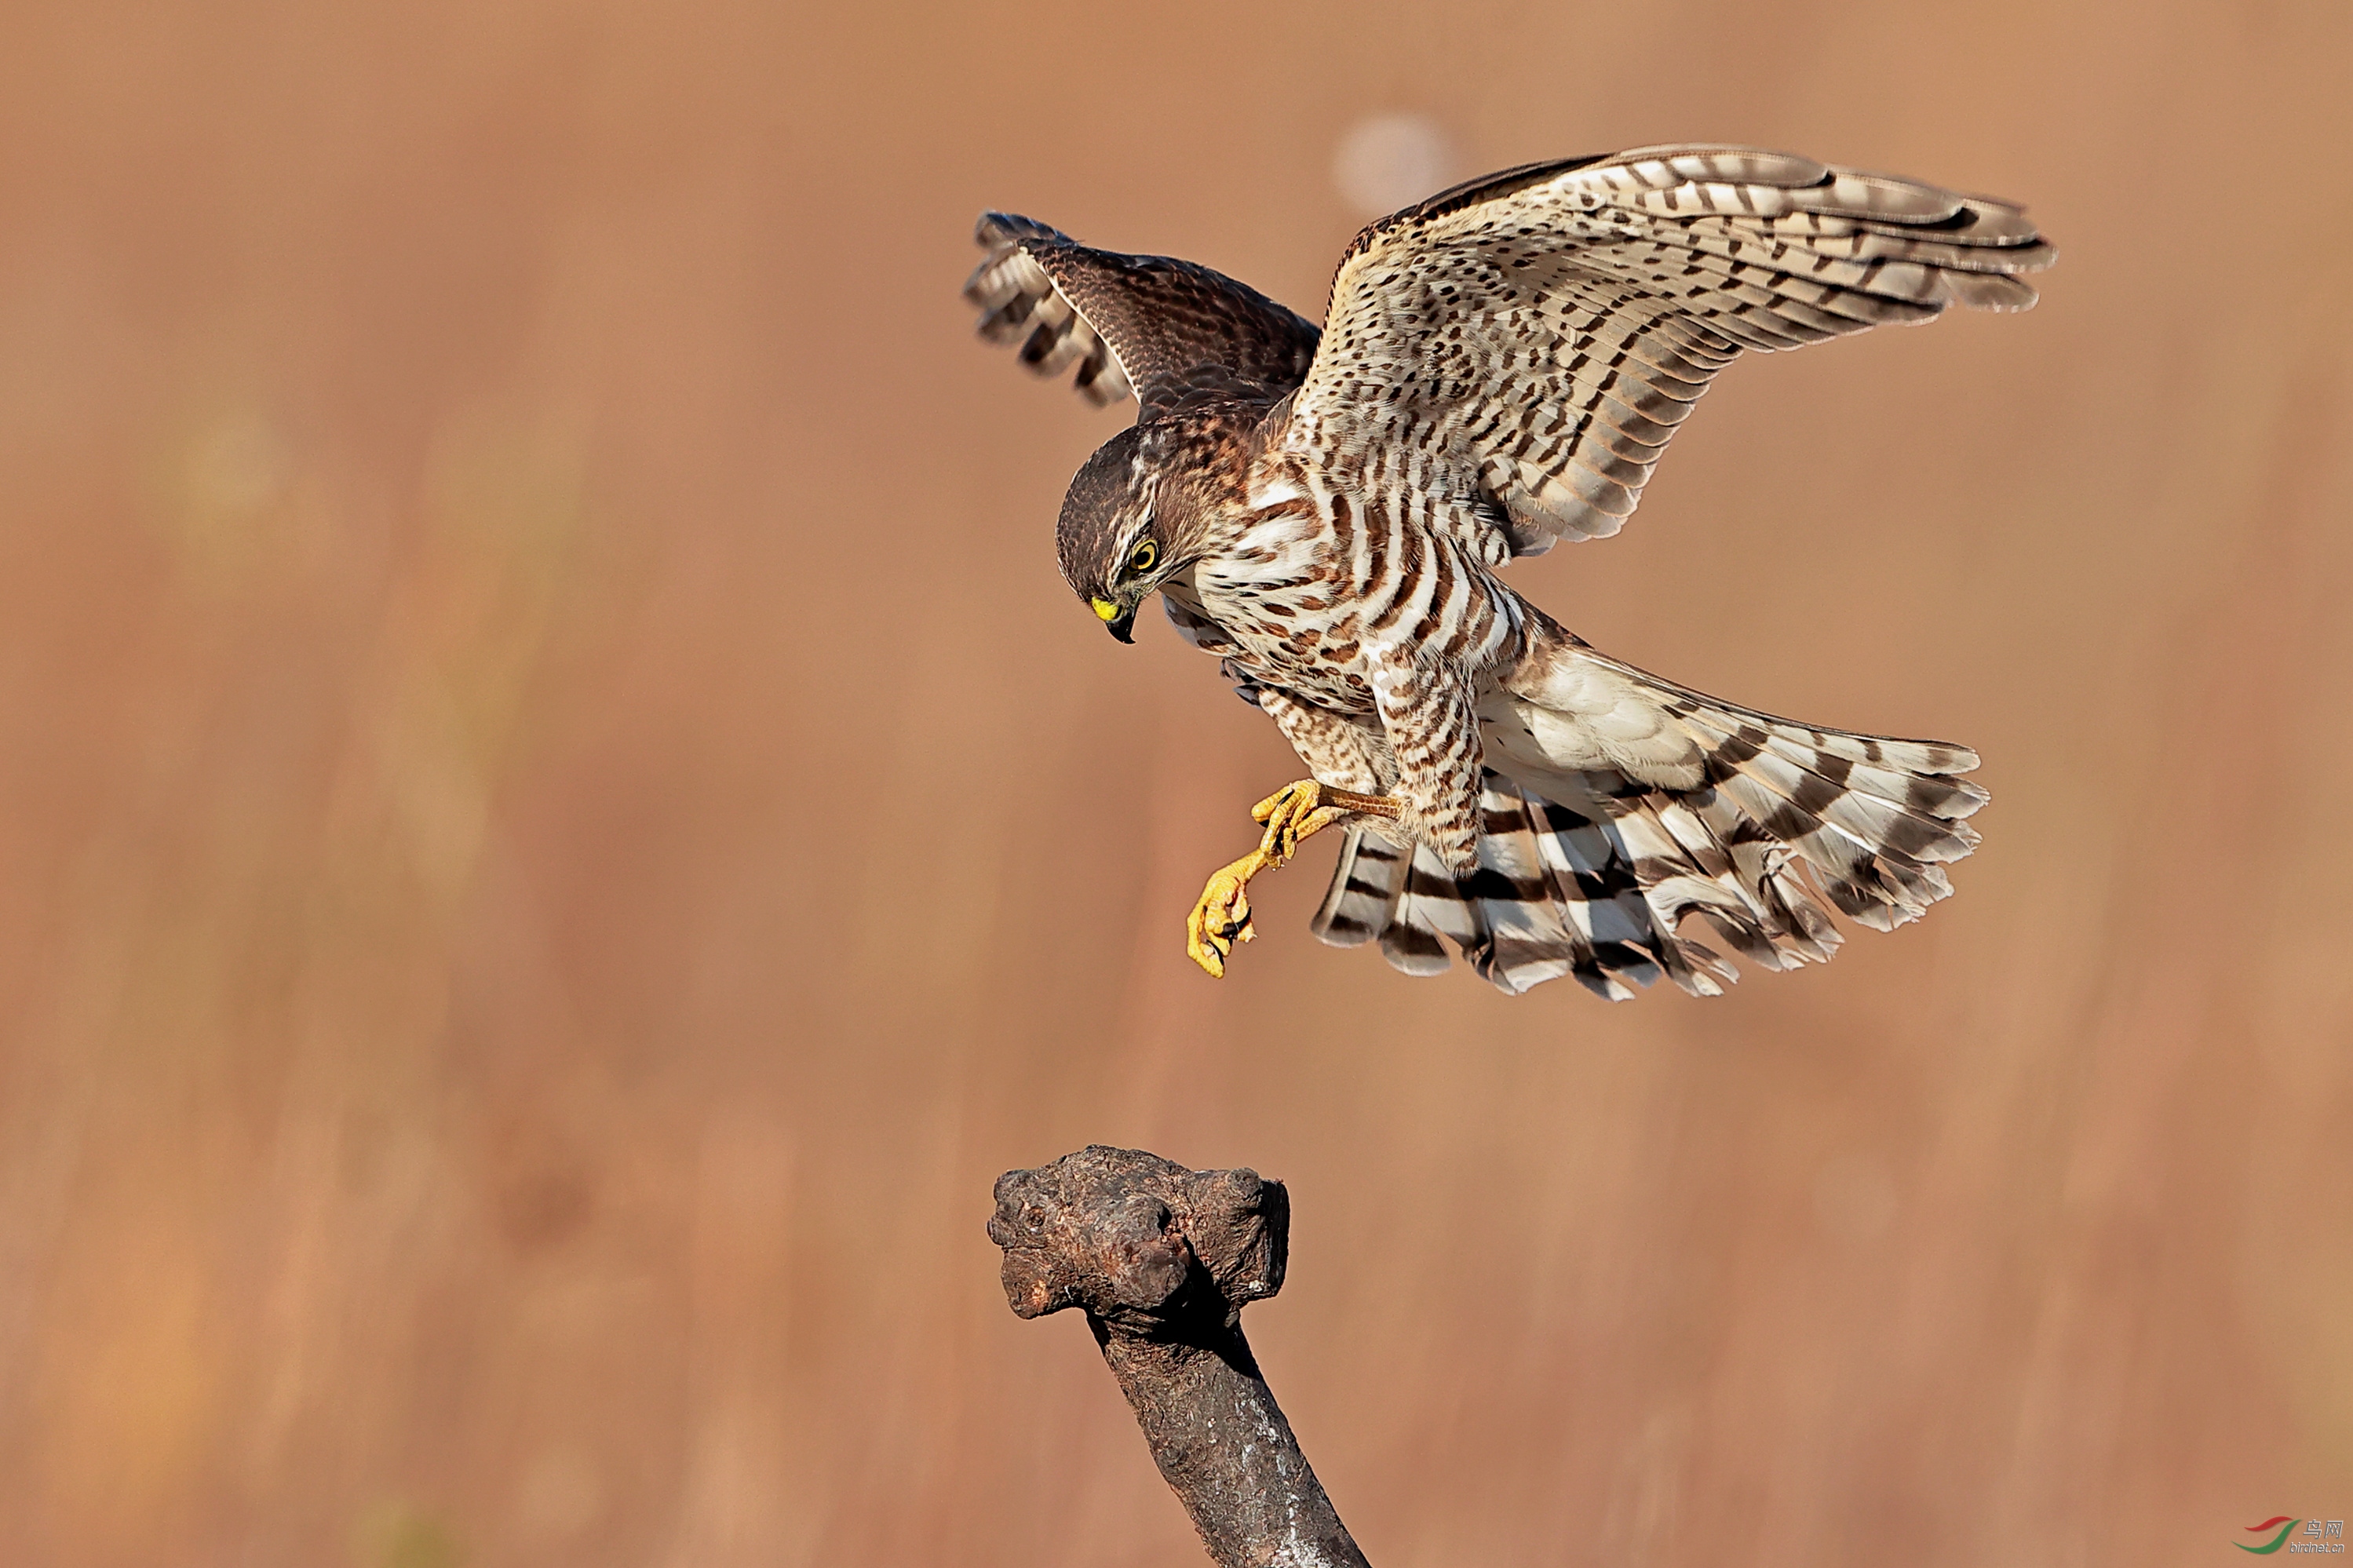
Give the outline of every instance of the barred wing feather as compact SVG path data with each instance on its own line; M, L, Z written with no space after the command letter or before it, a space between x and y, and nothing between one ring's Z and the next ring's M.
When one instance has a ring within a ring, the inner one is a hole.
M1084 247L1036 220L992 211L979 218L975 237L987 253L967 282L964 296L981 314L978 331L990 342L1019 344L1021 362L1044 377L1071 372L1076 389L1100 407L1134 395L1147 413L1164 410L1190 392L1207 391L1271 401L1300 384L1313 358L1319 336L1314 325L1230 278L1193 263L1160 257L1122 255Z
M2054 253L2017 206L1787 154L1722 146L1685 146L1527 166L1472 182L1371 226L1352 244L1336 274L1322 345L1295 401L1288 438L1324 462L1366 468L1377 452L1393 455L1380 471L1401 489L1482 494L1497 506L1513 554L1539 553L1557 540L1609 536L1631 514L1660 454L1716 373L1745 351L1776 352L1891 322L1925 322L1950 307L2022 310L2036 299L2022 275L2048 265Z

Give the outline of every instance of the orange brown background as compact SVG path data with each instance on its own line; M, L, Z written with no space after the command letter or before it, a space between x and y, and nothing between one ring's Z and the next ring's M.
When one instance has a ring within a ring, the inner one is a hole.
M1012 1319L982 1229L993 1176L1098 1140L1283 1177L1296 1209L1292 1281L1248 1326L1339 1510L1380 1563L2209 1563L2272 1514L2353 1516L2353 22L2341 4L954 6L18 0L0 66L0 1562L23 1565L1191 1564L1198 1552L1076 1318ZM1601 647L1741 701L1842 726L1966 739L1987 757L1986 845L1927 921L1712 1003L1407 980L1304 934L1329 852L1262 886L1261 937L1219 986L1184 961L1179 921L1204 873L1250 842L1246 804L1296 772L1277 735L1153 617L1133 650L1113 646L1053 574L1050 529L1069 473L1117 424L976 343L956 293L983 205L1221 267L1313 314L1356 214L1335 190L1334 148L1372 112L1428 115L1456 149L1452 174L1662 140L1751 141L2029 201L2062 247L2042 308L1740 364L1708 400L1622 539L1555 552L1514 580Z

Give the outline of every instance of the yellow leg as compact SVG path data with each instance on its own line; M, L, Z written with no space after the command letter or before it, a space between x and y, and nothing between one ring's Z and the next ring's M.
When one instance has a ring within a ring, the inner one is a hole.
M1303 780L1288 785L1254 805L1251 816L1266 826L1259 847L1213 874L1187 921L1188 955L1213 977L1223 978L1226 959L1235 944L1254 939L1246 886L1253 876L1283 864L1305 839L1353 814L1396 817L1399 804L1387 797L1357 795Z

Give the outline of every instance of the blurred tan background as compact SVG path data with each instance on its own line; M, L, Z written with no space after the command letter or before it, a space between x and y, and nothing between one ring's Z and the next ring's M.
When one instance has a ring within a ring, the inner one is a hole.
M1376 1563L2209 1563L2266 1516L2353 1516L2353 18L2340 4L1054 7L22 3L0 58L0 1562L23 1565L1191 1564L1199 1555L1077 1319L1013 1320L982 1227L994 1175L1101 1140L1286 1178L1297 1212L1292 1283L1248 1325L1310 1454ZM979 346L957 295L980 207L1029 211L1095 243L1195 257L1314 314L1356 211L1343 147L1374 115L1419 115L1436 183L1527 159L1677 139L1752 141L2028 201L2062 246L2042 307L1741 364L1710 397L1623 538L1532 563L1521 585L1604 648L1740 700L1841 726L1963 738L1986 755L1987 842L1927 921L1712 1003L1407 980L1304 934L1330 851L1261 886L1262 935L1220 987L1184 961L1180 919L1205 872L1250 842L1246 804L1296 772L1278 737L1158 621L1119 649L1055 577L1050 531L1068 475L1118 424Z

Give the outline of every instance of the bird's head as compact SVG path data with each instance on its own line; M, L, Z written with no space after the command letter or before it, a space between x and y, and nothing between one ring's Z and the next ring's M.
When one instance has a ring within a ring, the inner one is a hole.
M1148 426L1138 425L1123 431L1099 448L1080 470L1069 489L1058 522L1057 542L1061 574L1120 642L1133 642L1133 621L1142 600L1187 563L1170 529L1177 521L1174 496L1164 497Z

